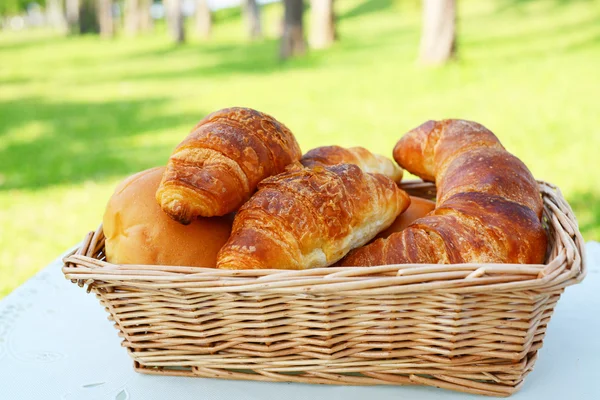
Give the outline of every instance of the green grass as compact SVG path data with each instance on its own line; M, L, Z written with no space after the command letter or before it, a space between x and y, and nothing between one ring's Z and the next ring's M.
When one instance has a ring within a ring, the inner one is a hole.
M295 132L303 149L325 144L360 145L388 155L400 135L428 119L463 118L482 122L499 136L507 148L525 161L536 177L559 184L575 209L586 240L600 240L600 170L597 159L600 146L600 5L599 1L520 0L459 1L459 60L443 68L424 68L415 63L421 22L417 0L347 0L337 2L340 42L328 50L311 52L304 58L281 63L276 59L280 5L266 7L266 39L255 43L247 43L238 9L218 13L212 41L192 39L185 46L174 47L164 32L137 39L102 40L96 37L64 38L41 31L22 33L0 33L0 298L99 225L106 202L117 182L128 174L165 162L174 146L183 139L195 122L211 111L233 105L250 106L273 114Z

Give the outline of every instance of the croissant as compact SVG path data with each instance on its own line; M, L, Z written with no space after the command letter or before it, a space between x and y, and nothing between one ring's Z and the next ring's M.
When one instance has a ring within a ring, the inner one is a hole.
M398 183L402 178L403 170L387 157L372 153L368 150L362 147L354 147L346 148L335 146L325 146L316 148L311 150L304 155L300 161L305 167L311 167L317 165L325 166L346 163L354 164L360 167L364 172L373 173L379 173L387 176Z
M390 179L383 175L363 173L358 166L351 164L338 164L333 166L295 169L263 180L250 200L241 207L234 220L232 235L217 255L217 267L227 269L304 269L329 266L339 260L350 250L366 243L382 230L388 227L400 213L409 206L409 196Z
M344 266L363 266L410 263L542 263L545 257L547 238L540 219L543 205L537 184L527 167L517 158L505 150L493 133L478 123L460 120L428 121L402 137L394 149L394 158L402 167L426 180L435 181L437 188L436 209L426 216L415 221L405 230L391 235L386 239L380 239L351 253L340 264Z
M179 144L171 156L156 195L157 200L164 212L176 221L187 224L197 217L221 216L236 210L251 196L260 181L269 176L283 172L287 165L300 159L301 153L298 143L287 127L269 115L247 108L228 108L210 114L196 125L184 141Z

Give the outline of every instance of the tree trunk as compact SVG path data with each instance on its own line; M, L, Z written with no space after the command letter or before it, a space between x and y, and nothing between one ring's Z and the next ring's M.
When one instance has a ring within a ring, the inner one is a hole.
M150 12L150 8L152 4L152 0L125 0L124 9L125 13L124 20L124 26L126 34L130 36L136 36L142 31L146 32L151 30L153 26L152 18Z
M97 4L95 0L81 0L80 3L79 26L79 30L81 34L90 33L100 33L100 28L98 18Z
M303 28L303 0L284 0L284 23L280 49L280 59L286 59L292 56L304 54L306 50Z
M80 18L79 19L80 5L80 0L65 0L66 16L67 23L68 29L69 34L80 34L79 24Z
M196 0L196 8L195 21L196 31L201 37L206 38L210 37L212 25L212 20L211 13L206 0Z
M66 30L66 23L65 14L62 1L60 0L46 0L46 16L48 23L52 28L57 29L63 32Z
M140 30L144 32L148 32L152 30L154 25L152 17L150 11L153 1L151 0L140 0L139 19L139 26Z
M112 38L114 35L114 28L112 12L112 0L98 0L98 19L100 31L100 36L104 38Z
M310 43L313 48L321 49L331 46L336 38L335 25L335 18L333 4L333 0L311 0L311 22Z
M420 61L426 64L442 64L455 56L456 50L456 0L424 0L423 5L423 27L420 48Z
M140 25L140 0L125 0L124 5L124 30L126 34L130 36L134 36L139 33Z
M262 29L260 15L260 10L256 0L245 0L244 4L245 6L245 12L247 21L248 33L250 39L253 40L262 37Z
M179 44L185 42L185 34L184 17L182 7L182 0L166 0L167 4L167 22L172 35L175 42Z

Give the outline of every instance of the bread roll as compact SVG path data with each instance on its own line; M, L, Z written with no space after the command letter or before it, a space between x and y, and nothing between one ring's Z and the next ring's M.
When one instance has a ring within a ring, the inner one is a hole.
M435 202L415 196L410 196L410 205L406 211L399 215L389 228L379 233L376 237L376 239L381 238L386 238L393 233L402 231L416 220L426 215L435 209Z
M157 167L136 174L123 181L116 189L109 201L103 219L103 228L106 239L105 245L107 261L117 264L176 265L182 266L215 267L217 253L230 236L233 217L229 216L198 219L186 226L175 221L162 211L155 198L155 194L164 172L165 167Z

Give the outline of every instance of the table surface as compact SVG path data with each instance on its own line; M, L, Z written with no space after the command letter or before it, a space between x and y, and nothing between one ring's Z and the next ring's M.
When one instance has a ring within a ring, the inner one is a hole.
M428 387L406 386L340 386L234 381L214 379L159 376L139 374L133 371L132 361L121 344L116 330L93 294L89 294L63 277L61 270L62 263L59 258L0 302L0 399L108 399L112 400L159 399L235 399L286 400L318 398L353 400L370 397L382 400L403 398L416 400L427 399L453 400L480 397ZM523 386L511 399L600 399L600 341L598 335L600 324L597 315L600 305L600 243L591 242L586 244L588 275L582 284L568 288L557 305L535 367Z

